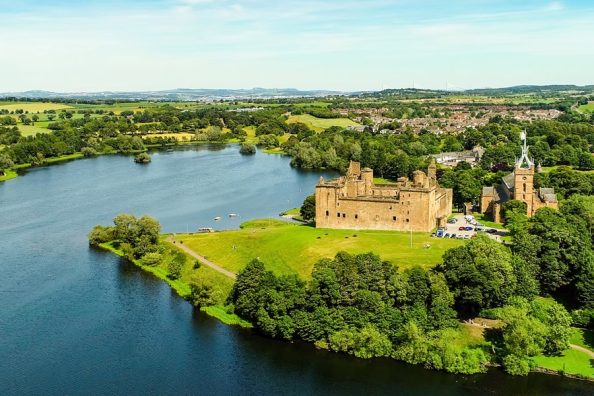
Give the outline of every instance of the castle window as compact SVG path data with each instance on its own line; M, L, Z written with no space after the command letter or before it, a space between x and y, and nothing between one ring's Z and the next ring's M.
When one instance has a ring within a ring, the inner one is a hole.
M340 217L340 213L337 212L337 217L341 218Z
M326 211L326 216L329 216L329 211Z
M407 224L409 221L408 217L406 220Z
M523 191L526 192L526 185L524 182L523 187Z
M393 216L393 221L396 221L396 216Z
M343 212L342 217L345 218L346 216L345 212L344 214Z
M356 214L354 215L355 219L358 219L358 214Z

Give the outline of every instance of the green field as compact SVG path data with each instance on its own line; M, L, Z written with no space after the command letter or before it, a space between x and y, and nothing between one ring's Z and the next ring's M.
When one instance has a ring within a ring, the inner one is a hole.
M589 102L589 103L585 105L581 105L578 109L580 112L589 113L594 113L594 102Z
M17 177L17 173L11 170L6 170L4 175L0 175L0 182L10 180Z
M0 110L14 111L18 109L21 109L30 113L42 112L48 110L55 110L72 109L72 106L60 103L31 102L9 102L11 103L0 104Z
M22 136L30 136L35 135L39 133L49 133L52 131L48 129L41 126L36 123L35 125L30 125L18 124L18 128L21 133Z
M308 114L304 114L302 115L292 115L287 119L287 123L295 123L299 122L305 124L311 129L317 132L320 132L330 127L335 126L346 128L350 126L354 127L361 125L347 118L334 118L328 119L322 118L318 118Z
M269 219L245 222L240 230L175 236L188 247L219 265L233 272L238 272L250 261L255 258L262 260L268 268L278 274L289 274L296 273L304 278L309 278L314 264L320 259L334 257L337 252L344 251L355 254L372 251L402 269L418 265L429 268L441 262L441 258L446 249L462 245L462 241L449 239L431 238L428 233L412 233L412 249L410 245L411 235L407 232L335 230L327 229L317 229L309 226L283 222L278 220ZM428 243L429 249L423 246Z
M537 366L543 368L550 370L554 370L565 374L576 375L594 378L594 368L591 357L585 353L571 349L567 349L562 356L545 356L541 355L534 358L533 359Z

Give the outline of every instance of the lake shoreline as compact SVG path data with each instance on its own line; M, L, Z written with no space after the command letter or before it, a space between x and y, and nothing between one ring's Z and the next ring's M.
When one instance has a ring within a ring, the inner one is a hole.
M180 280L172 280L164 273L156 268L144 265L137 260L131 260L125 257L123 252L114 247L111 242L100 244L98 247L115 254L124 259L131 262L140 269L147 272L164 281L175 291L177 295L191 304L190 299L189 291L190 285ZM221 305L208 306L200 307L200 311L226 325L234 326L246 329L253 329L253 324L239 317L235 314L227 312L226 308ZM594 378L573 374L563 372L563 370L556 370L543 367L535 367L529 372L544 374L552 376L562 377L594 383ZM501 370L500 364L490 362L485 366L490 370ZM304 342L302 343L317 350L329 351L325 349L317 347L314 343ZM395 359L393 360L412 366L420 366ZM468 374L447 373L456 376L468 376ZM424 368L424 370L436 371L441 372L441 370L432 370Z

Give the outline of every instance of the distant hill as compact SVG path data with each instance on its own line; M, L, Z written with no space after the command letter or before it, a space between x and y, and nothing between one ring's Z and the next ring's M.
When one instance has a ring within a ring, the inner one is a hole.
M9 97L33 99L45 99L49 98L62 99L109 100L144 100L167 101L197 101L263 99L280 98L307 97L320 97L336 95L344 95L345 93L337 91L323 90L300 90L292 88L254 88L250 89L177 89L157 91L134 91L126 92L112 91L90 92L69 92L71 93L35 90L20 92L8 92L0 93L0 97Z
M420 89L409 88L395 89L388 89L380 91L364 92L357 96L378 98L393 97L400 99L429 98L434 98L445 97L453 95L461 95L494 96L496 97L503 96L529 94L540 95L545 94L554 96L566 94L577 95L589 95L594 93L594 85L579 86L575 85L545 85L541 86L535 85L522 85L517 86L498 88L488 88L457 90L442 90Z
M72 92L55 92L39 90L35 90L20 92L8 92L0 93L0 97L37 100L46 99L69 100L105 100L138 101L142 100L157 101L202 101L206 102L222 100L247 100L285 98L341 96L349 96L375 98L418 99L441 98L453 95L470 95L499 97L511 95L521 95L526 94L556 96L568 95L573 96L594 94L594 85L581 86L571 85L522 85L513 87L495 88L487 88L460 90L440 90L407 88L354 92L323 90L300 90L293 88L263 88L241 89L189 89L184 88L158 91L128 91Z

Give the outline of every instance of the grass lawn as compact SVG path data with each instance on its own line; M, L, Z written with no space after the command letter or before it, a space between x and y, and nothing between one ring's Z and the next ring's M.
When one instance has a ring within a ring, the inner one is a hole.
M546 356L540 355L533 358L538 367L563 372L567 374L578 375L594 378L594 368L593 359L585 353L577 350L567 349L562 356Z
M478 222L482 223L484 226L497 229L504 229L504 227L502 224L491 221L488 216L484 214L477 213L473 215L477 221Z
M300 208L293 208L288 210L287 210L281 213L280 215L299 215L300 213Z
M17 173L11 170L6 170L4 175L0 175L0 182L10 180L17 177Z
M396 182L396 181L388 179L381 177L374 177L373 180L374 184L381 184L379 185L386 184L395 184Z
M266 266L277 274L290 274L295 273L304 278L309 278L315 262L322 258L333 258L337 252L343 250L354 254L372 251L383 259L390 261L402 269L418 265L429 268L441 262L441 258L446 249L462 245L463 241L430 237L428 233L412 233L414 246L410 247L410 234L406 232L341 230L319 229L304 225L298 225L271 219L249 221L242 225L242 229L229 231L199 234L178 234L176 238L183 241L186 246L232 272L238 272L250 261L255 258L262 260ZM426 243L430 244L431 248L423 248Z
M35 135L39 133L51 133L51 130L36 124L37 125L30 125L18 124L18 128L20 131L22 136L31 136Z
M588 113L594 113L594 102L589 102L588 104L579 106L578 110L581 112Z
M41 112L48 110L53 110L72 109L72 106L60 103L29 102L11 102L11 104L4 104L0 105L0 110L14 111L18 109L21 109L30 113Z
M335 126L345 128L351 126L359 126L359 124L347 118L332 118L330 119L318 118L308 114L304 114L302 115L292 115L288 117L287 123L295 123L299 122L307 125L311 129L317 132L320 132L330 127Z

